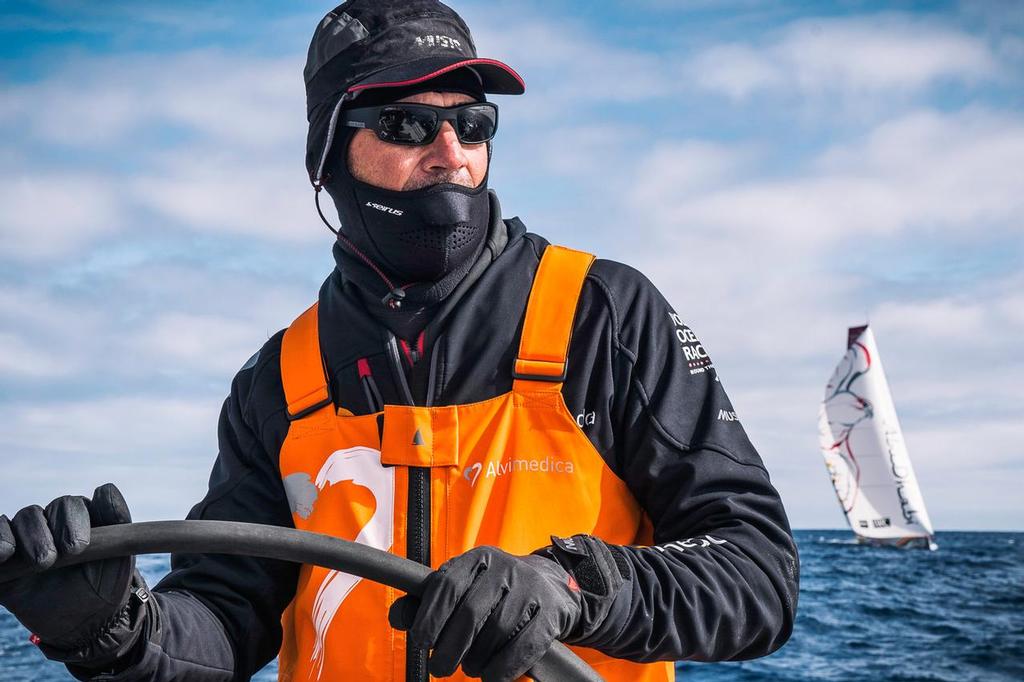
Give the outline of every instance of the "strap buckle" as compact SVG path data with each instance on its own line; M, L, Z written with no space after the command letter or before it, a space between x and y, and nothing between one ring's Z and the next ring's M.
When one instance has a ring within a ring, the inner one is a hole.
M326 389L326 396L325 398L294 413L291 411L290 406L285 410L289 421L295 421L313 413L322 408L332 404L333 400L329 387Z
M556 383L564 383L567 377L568 362L556 363L548 363L552 365L561 364L561 371L558 375L550 374L546 374L522 372L518 371L518 359L513 367L512 375L514 380L538 381Z

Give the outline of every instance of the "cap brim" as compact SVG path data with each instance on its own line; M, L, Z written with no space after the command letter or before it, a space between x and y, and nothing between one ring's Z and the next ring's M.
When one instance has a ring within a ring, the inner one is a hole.
M348 88L348 92L355 93L368 89L390 87L405 87L423 82L460 68L471 67L480 75L484 93L517 95L525 93L525 82L511 67L497 60L482 58L466 58L461 56L443 57L435 56L412 61L376 72Z

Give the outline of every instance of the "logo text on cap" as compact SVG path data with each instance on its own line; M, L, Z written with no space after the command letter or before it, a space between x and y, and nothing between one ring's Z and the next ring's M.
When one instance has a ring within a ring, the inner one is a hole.
M461 50L462 46L460 41L451 37L442 35L416 36L415 43L417 47L440 47Z

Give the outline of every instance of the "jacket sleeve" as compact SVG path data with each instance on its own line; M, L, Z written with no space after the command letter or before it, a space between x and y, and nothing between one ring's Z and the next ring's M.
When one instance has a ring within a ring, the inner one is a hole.
M119 672L99 674L78 667L70 670L79 679L112 680L193 680L200 682L247 679L277 654L281 641L280 615L294 596L299 567L293 563L236 556L175 554L171 558L172 570L154 589L136 626L143 631L138 644L114 668ZM266 430L276 415L258 416L264 411L253 406L258 402L274 402L275 380L280 385L275 343L277 336L235 376L230 394L223 406L218 427L219 453L211 473L207 495L189 512L187 519L212 519L292 526L291 515L274 457L269 455L259 430Z
M760 458L745 433L702 344L649 281L630 269L630 286L599 281L613 312L613 395L611 401L614 438L614 467L652 520L654 545L614 548L624 553L632 577L617 596L609 617L586 644L616 657L639 661L688 659L702 661L747 659L769 654L783 645L793 629L798 589L798 558L784 507Z

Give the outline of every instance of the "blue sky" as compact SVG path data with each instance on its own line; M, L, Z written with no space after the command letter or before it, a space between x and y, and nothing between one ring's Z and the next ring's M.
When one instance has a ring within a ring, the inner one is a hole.
M1024 336L1024 6L1007 3L805 3L642 0L587 2L452 2L472 27L480 54L506 60L526 78L525 97L496 97L503 114L490 177L505 210L550 239L632 264L652 278L707 345L748 432L763 456L798 528L844 526L816 446L816 417L825 382L844 350L845 327L871 319L924 494L936 528L1021 528L1024 463L1019 339ZM140 518L179 517L202 495L216 449L215 420L233 374L262 342L307 306L331 266L330 237L316 217L302 162L305 127L301 69L312 28L331 5L302 2L80 2L9 2L0 6L0 380L0 513L115 480Z

